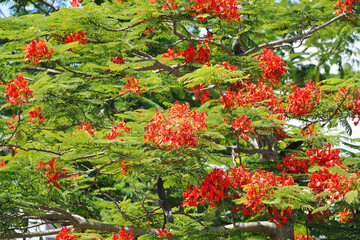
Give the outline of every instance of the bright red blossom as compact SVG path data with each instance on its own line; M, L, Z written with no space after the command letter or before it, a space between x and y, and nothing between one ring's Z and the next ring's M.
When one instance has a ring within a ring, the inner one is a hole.
M89 134L93 135L95 133L96 129L97 128L91 129L91 123L87 123L83 122L80 126L77 126L77 127L79 131L84 130L88 131L89 133Z
M306 139L310 140L308 139L310 139L312 135L317 136L319 135L315 132L314 131L314 124L311 124L310 127L307 123L306 125L308 129L308 131L304 130L301 130L301 134L305 135L306 134L307 134Z
M356 2L360 3L360 0L337 0L339 1L335 2L335 7L336 5L339 9L334 12L337 14L339 14L345 12L351 12L353 11L352 6L355 3L353 2L357 3Z
M24 61L26 62L27 60L31 60L34 62L31 64L35 65L39 63L44 59L49 59L53 52L53 51L50 47L50 51L48 48L44 40L39 41L38 39L35 39L35 41L33 40L28 44L26 44L26 49L23 49L23 52L26 53Z
M235 130L239 131L239 135L238 138L244 138L245 140L249 140L248 134L255 130L255 126L253 125L252 124L252 120L249 120L247 116L243 115L243 116L239 118L238 115L235 122L231 124L233 125L232 126Z
M164 2L161 10L163 11L173 9L177 9L178 7L177 3L173 0L164 0ZM150 0L153 5L156 2L158 2L158 0Z
M72 7L79 7L82 1L83 0L70 0L69 3L70 3Z
M15 75L15 78L11 80L11 82L7 84L4 96L8 96L7 101L11 103L13 105L15 104L20 105L23 101L26 103L28 102L28 98L32 97L32 95L33 91L29 89L28 82L24 79L23 75Z
M120 91L120 94L124 94L123 95L129 92L132 92L138 94L136 95L141 95L141 91L142 91L146 88L144 87L139 88L139 79L135 79L134 77L127 76L125 77L129 78L128 82L123 87L125 91Z
M340 212L339 215L339 222L344 223L345 223L351 220L352 218L352 214L350 210L351 209L344 208L344 211Z
M241 3L234 0L190 0L193 4L193 5L185 9L186 10L194 11L193 17L194 16L195 16L203 14L212 14L221 18L225 19L228 23L232 20L236 20L236 21L240 22L240 17L242 15L238 12L239 6L240 8ZM202 17L201 20L203 21L207 19Z
M64 169L59 172L59 169L54 167L56 165L55 162L56 158L54 158L48 162L48 164L42 161L39 162L40 165L34 169L41 171L45 166L46 171L43 172L48 179L46 183L53 183L56 188L60 188L60 186L58 183L59 174L61 175L65 175L67 172L68 171ZM61 239L60 237L59 239Z
M200 100L201 102L201 104L203 104L208 101L210 100L210 94L209 89L207 89L205 88L207 87L200 84L191 88L192 91L194 91L194 95L196 100Z
M119 230L119 236L117 233L113 233L112 236L112 240L134 240L134 238L132 230L129 231L129 235L125 230L123 226L121 230Z
M0 160L0 167L4 167L6 164L6 160L2 160L1 162Z
M323 96L323 94L324 90L320 89L321 84L315 84L311 79L305 86L304 88L299 88L296 84L292 84L292 92L289 96L287 101L288 103L286 108L285 111L289 113L290 112L294 115L306 115L307 113L311 113L313 108L316 104L319 104L320 100Z
M283 164L279 163L278 162L277 166L280 170L284 165L284 170L286 173L303 174L308 173L309 163L307 159L300 158L297 152L296 153L295 155L293 154L284 158L283 159Z
M354 121L354 125L357 126L360 121L360 89L351 90L347 90L345 86L340 89L336 95L335 100L341 102L338 104L342 104L341 107L345 110L351 111L351 120Z
M305 234L303 234L299 235L295 234L295 240L313 240L313 237L309 237Z
M115 137L120 137L124 131L128 134L130 134L130 132L131 128L127 127L125 122L121 122L121 123L114 124L116 125L111 129L111 132L106 134L106 137L110 140L117 138ZM124 130L120 132L118 130ZM123 139L120 139L120 141L123 141Z
M287 66L283 67L284 63L279 56L276 56L273 50L271 50L266 47L265 48L261 54L262 55L255 56L254 59L258 59L259 61L259 67L263 69L263 73L262 78L263 81L270 81L271 84L275 84L278 85L280 80L279 79L280 76L286 73Z
M207 129L207 125L204 121L207 113L203 112L191 111L188 103L182 104L176 102L168 111L169 115L165 116L163 112L156 109L156 115L151 118L152 123L148 124L146 128L147 131L143 138L148 142L152 142L161 147L164 147L168 150L175 148L176 149L184 145L190 147L194 146L198 146L197 138L196 135L201 134L202 129Z
M206 202L209 202L211 206L218 205L221 200L229 197L229 189L237 192L231 195L235 198L240 198L244 197L246 201L240 206L233 207L232 211L237 212L242 210L243 213L251 215L255 212L259 212L265 209L266 207L262 200L271 196L274 192L274 187L290 186L295 184L292 177L276 176L273 173L264 171L259 169L254 173L245 170L243 165L238 168L230 168L230 174L220 169L215 169L205 177L200 187L193 187L192 190L189 184L187 191L183 193L184 202L181 206L197 206ZM275 221L279 227L282 227L282 223L286 223L287 219L291 218L292 209L284 209L280 210L274 207L268 207L268 215L272 221Z
M173 236L172 235L170 232L170 228L169 230L163 229L157 229L158 233L157 232L156 236L160 237L164 237L168 238Z
M74 229L72 228L69 229L69 233L66 226L64 227L62 227L62 229L55 238L55 240L70 240L79 239L80 237L81 236L73 235L72 234L72 233Z
M75 32L72 32L72 34L67 36L62 40L66 43L69 43L78 41L80 45L81 44L84 45L88 40L88 38L84 36L86 36L86 35L83 31L79 31L76 35Z
M29 121L30 123L34 124L38 121L40 126L46 118L45 116L42 116L41 109L40 105L37 109L36 107L35 110L29 112Z
M8 124L10 129L15 130L16 127L13 125L17 122L18 116L14 115L13 116L13 120L15 121L8 121L7 124Z
M238 82L235 87L237 91L232 91L230 87L225 91L224 96L221 96L220 99L222 102L222 108L239 106L240 107L252 107L252 108L260 106L267 106L267 108L275 113L283 113L283 108L282 103L278 96L274 95L273 88L266 83L260 82L259 81L257 86L255 83L249 82Z

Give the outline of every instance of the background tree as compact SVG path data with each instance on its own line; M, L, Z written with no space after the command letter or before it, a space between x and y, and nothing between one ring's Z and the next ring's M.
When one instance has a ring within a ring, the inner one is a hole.
M57 239L94 239L102 237L112 239L151 239L159 237L177 239L257 239L267 237L273 239L310 239L314 236L336 239L357 239L359 225L358 156L349 149L359 149L356 138L350 138L352 130L349 121L359 122L359 103L358 74L343 62L344 54L354 56L358 50L353 45L358 39L359 1L304 1L293 3L289 1L249 1L241 3L233 0L212 1L124 1L113 2L71 1L72 8L53 9L50 5L46 12L1 19L0 78L4 97L0 99L2 121L0 175L0 239L19 238L57 234ZM39 220L36 225L53 224L55 229L39 232L30 232L34 218ZM339 124L345 127L345 132L333 133ZM331 74L330 67L338 66L339 74ZM337 149L341 143L349 148Z

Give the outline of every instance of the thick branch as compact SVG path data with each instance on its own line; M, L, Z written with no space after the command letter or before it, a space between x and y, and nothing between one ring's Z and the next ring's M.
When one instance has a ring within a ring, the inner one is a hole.
M41 2L53 9L54 11L58 11L59 9L59 8L55 6L51 3L50 3L45 0L38 0Z
M55 74L60 74L63 72L49 68L35 67L25 67L22 69L32 71L47 71L51 74L57 75Z
M310 35L329 25L338 20L342 18L347 16L347 12L342 14L335 17L329 21L316 27L311 28L309 31L302 33L304 34L297 35L293 37L283 39L262 44L257 47L251 49L247 51L240 55L241 56L246 56L256 51L261 48L268 47L270 47L283 44L286 43L292 42L310 37Z
M257 149L251 149L251 150L235 147L237 146L228 146L227 149L230 150L234 151L237 153L243 153L251 155L258 154L264 155L265 156L270 159L275 159L279 158L279 156L278 152L273 150Z

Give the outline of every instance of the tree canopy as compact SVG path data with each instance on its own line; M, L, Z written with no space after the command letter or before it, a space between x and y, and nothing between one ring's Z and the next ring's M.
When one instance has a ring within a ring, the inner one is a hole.
M360 1L330 0L295 1L175 0L70 1L71 8L62 7L64 2L49 2L45 0L16 0L13 6L13 17L0 19L0 92L0 124L2 131L0 138L0 239L24 238L57 235L56 239L248 239L358 239L360 212L359 138L352 136L352 121L356 127L360 120L360 101L359 74L353 67L359 64L358 55ZM53 230L36 230L40 225L53 225ZM25 10L30 4L32 11Z

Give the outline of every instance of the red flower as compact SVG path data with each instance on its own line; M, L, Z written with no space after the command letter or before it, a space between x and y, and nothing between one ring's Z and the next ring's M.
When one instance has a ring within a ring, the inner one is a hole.
M10 129L15 130L16 127L13 125L17 122L18 116L14 115L13 116L13 120L15 121L8 121L7 124L8 124Z
M239 22L240 22L240 15L241 15L238 11L239 7L241 3L234 0L190 0L193 4L193 5L184 9L187 10L194 11L193 17L194 16L195 16L203 14L212 14L221 18L225 19L229 24L230 20L235 20ZM206 20L204 19L206 18L202 17L202 21Z
M201 90L207 87L200 84L193 87L192 86L191 90L194 91L195 99L201 101L201 104L203 104L208 101L210 100L210 94L209 89Z
M177 3L173 0L165 0L165 3L163 5L161 10L163 11L173 9L177 9L178 7ZM152 5L153 4L159 0L151 0Z
M307 139L309 140L311 137L311 135L319 136L318 135L315 131L314 133L314 124L311 124L310 127L307 123L306 125L308 129L308 130L309 131L301 130L301 134L306 135L304 134L309 134L306 136L306 140Z
M345 223L351 220L352 218L352 214L350 210L351 209L344 208L344 211L340 212L339 215L339 222L344 223Z
M248 134L255 130L255 127L256 126L252 125L252 120L249 120L247 116L243 115L240 119L237 115L236 121L233 124L232 122L232 126L235 130L239 131L239 135L238 138L242 137L246 140L249 140Z
M6 160L2 160L1 162L0 160L0 167L4 167L6 164Z
M299 235L295 234L295 240L313 240L313 237L309 237L305 234L303 234Z
M112 240L134 240L134 238L132 230L129 231L129 235L124 229L124 228L123 226L121 230L119 230L119 236L117 233L113 233L112 236Z
M279 163L278 162L277 166L280 170L284 165L284 170L286 173L303 174L308 173L309 163L307 159L303 159L299 158L297 151L295 156L293 153L291 156L286 156L288 157L283 158L283 164Z
M286 71L287 66L283 67L284 62L282 61L280 57L275 55L274 51L269 49L266 46L265 48L261 54L262 55L255 56L254 59L259 59L259 67L263 69L263 73L262 78L263 81L270 81L273 85L275 82L277 86L279 83L279 77L287 72Z
M181 55L182 53L183 52L178 52L170 47L167 51L167 52L162 54L162 55L163 58L167 58L172 59L177 57Z
M170 228L169 230L163 229L157 229L158 233L157 232L156 236L170 238L168 237L172 237L172 234L170 232Z
M123 64L127 61L120 56L122 55L117 55L119 56L111 57L111 62L112 62L116 64Z
M204 112L190 111L188 103L182 104L176 102L167 112L171 115L165 116L163 112L156 109L156 115L151 118L152 123L146 126L147 131L144 136L144 139L147 141L152 142L161 147L165 146L167 150L173 149L173 148L177 149L183 145L185 145L189 147L198 146L196 134L201 134L202 129L207 129L207 125L204 121L206 115L208 114Z
M79 131L84 130L88 131L89 133L89 134L93 135L95 133L96 129L97 128L91 129L91 123L87 123L83 122L80 126L77 126L77 127Z
M33 91L29 89L28 83L25 79L24 81L23 75L15 75L15 79L11 79L11 83L7 83L7 85L4 96L9 96L6 100L12 104L12 105L16 104L20 105L23 101L27 104L28 98L32 97L32 93Z
M53 52L53 51L50 47L50 51L48 48L44 40L39 41L38 39L35 39L35 41L33 40L28 44L26 44L26 49L23 50L24 53L26 53L24 61L26 62L27 60L31 60L34 62L31 64L35 65L41 62L42 59L49 59Z
M41 109L40 105L37 109L36 107L35 110L29 112L29 122L33 124L34 124L38 121L39 121L39 125L41 125L46 118L45 115L43 118L42 116Z
M231 65L230 62L226 61L223 62L217 65L218 67L222 67L226 70L234 71L238 71L238 67L234 66Z
M131 128L128 128L126 125L126 123L122 122L120 123L114 124L116 125L112 128L111 132L106 134L106 135L109 140L116 139L114 138L122 136L122 132L118 132L117 130L119 129L124 130L127 134L131 134L130 133ZM119 141L123 141L122 139Z
M296 84L292 84L292 92L289 96L288 100L287 101L288 103L286 108L286 112L292 112L293 115L299 115L301 114L306 115L307 113L311 113L314 106L319 103L321 98L323 97L323 93L324 91L320 88L321 84L316 85L311 79L308 84L306 84L304 88L299 88Z
M70 0L69 3L70 3L72 7L79 7L82 0Z
M65 227L64 226L59 234L58 232L58 234L55 238L55 240L70 240L79 239L80 237L81 236L73 235L72 234L72 233L74 229L72 228L71 227L69 233L66 226Z
M122 170L121 175L126 176L126 174L128 171L131 165L132 164L125 164L128 163L122 160L121 159L117 165L121 165L120 166Z
M58 164L55 164L55 162L56 158L54 158L48 162L48 164L42 161L39 162L40 165L34 169L41 171L45 166L46 171L43 172L48 179L46 183L53 183L56 188L60 188L60 185L56 182L58 182L59 174L64 176L67 172L68 171L64 169L59 173L59 172L58 168L53 167ZM59 239L61 239L60 237Z
M125 84L123 88L126 90L124 91L120 91L120 94L124 94L123 95L129 92L137 93L137 95L141 95L141 91L142 91L146 88L144 87L139 88L139 79L135 79L134 77L127 76L125 77L129 78L128 82Z
M257 86L255 83L249 82L238 82L235 86L237 91L233 92L230 87L225 91L224 96L221 96L220 99L222 102L222 108L239 106L240 107L255 107L267 105L269 110L271 110L275 113L283 113L283 108L282 103L278 96L274 95L273 88L266 83L260 82L259 81Z
M88 40L88 38L84 36L86 35L83 31L79 31L76 35L75 32L72 32L72 35L70 35L66 36L63 40L65 43L69 43L78 41L80 45L81 44L84 45Z
M360 4L360 0L338 0L335 4L336 7L337 5L339 9L334 12L337 14L338 14L342 13L346 11L347 12L351 12L353 11L352 6L354 2L359 2Z

